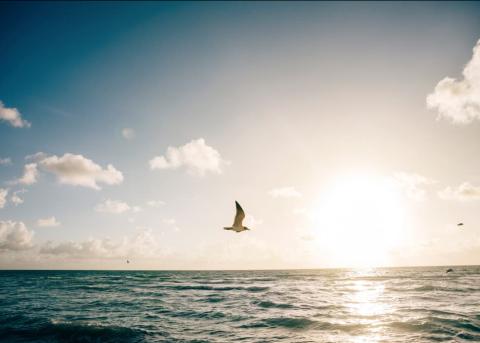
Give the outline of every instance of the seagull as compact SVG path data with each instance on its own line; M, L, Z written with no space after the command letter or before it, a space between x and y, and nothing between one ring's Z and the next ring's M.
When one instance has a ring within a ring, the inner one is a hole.
M458 223L457 226L463 226L465 224L461 223Z
M251 230L247 227L243 226L242 222L245 217L245 213L240 205L237 201L235 201L236 207L236 213L232 227L224 227L225 230L229 230L234 231L238 233L247 230Z

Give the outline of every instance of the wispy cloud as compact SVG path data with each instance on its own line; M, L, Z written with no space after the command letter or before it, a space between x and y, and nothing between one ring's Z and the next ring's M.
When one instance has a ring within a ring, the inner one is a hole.
M293 187L282 187L280 188L275 188L269 191L270 196L271 196L275 198L297 198L302 196L303 195L299 192Z
M131 140L135 138L136 134L136 132L131 128L123 128L121 132L123 137L128 140Z
M150 170L175 169L183 167L190 173L202 176L209 172L218 174L222 173L222 168L227 162L223 160L219 152L212 147L206 144L204 138L199 138L179 147L169 147L164 155L155 157L149 161Z
M53 216L46 218L37 220L37 226L42 227L56 227L61 225L61 223L57 220L55 216Z
M439 82L432 93L428 95L426 100L428 109L438 109L439 116L448 119L457 124L466 124L471 122L476 119L480 120L480 39L473 49L473 55L471 59L467 64L463 70L463 80L457 80L450 77L446 77Z
M22 118L21 113L19 112L17 108L7 108L1 100L0 103L0 121L5 121L13 127L20 128L26 127L30 127L32 125L27 121L23 119Z
M27 228L23 222L9 221L0 221L0 251L17 250L21 250L28 249L33 247L33 232L27 229Z
M0 165L11 165L12 163L12 162L11 158L0 158Z
M0 188L0 209L4 207L7 201L8 189L6 189Z
M117 240L112 240L108 238L92 238L82 241L76 242L72 241L55 243L51 242L45 243L40 249L40 254L57 255L68 257L81 259L104 258L115 258L138 257L149 257L157 255L159 251L159 244L152 230L148 228L138 228L136 233L132 236Z
M165 202L160 200L150 200L146 202L147 206L154 208L157 208L162 206L165 205Z
M118 214L123 213L131 210L131 207L125 202L120 201L108 199L102 203L98 204L95 208L96 213L97 212L109 213Z
M22 189L14 192L13 193L10 199L11 202L16 206L20 205L20 204L24 203L24 199L19 196L19 194L22 194L27 192L27 190L26 189Z
M463 182L463 183L456 187L448 187L438 192L438 196L442 199L447 200L457 200L461 201L480 200L480 186L475 186L467 182Z
M424 200L426 195L426 190L423 188L428 185L434 184L436 181L427 177L415 173L399 172L395 172L393 175L395 181L400 187L404 189L408 197L415 200L420 201Z

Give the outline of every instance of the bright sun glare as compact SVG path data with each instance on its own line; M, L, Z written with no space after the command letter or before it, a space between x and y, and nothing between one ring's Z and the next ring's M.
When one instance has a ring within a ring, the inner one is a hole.
M358 267L370 267L389 264L389 252L399 245L403 237L403 231L405 223L405 214L399 191L392 180L378 175L361 173L339 177L328 190L320 197L315 208L315 222L317 241L336 265Z

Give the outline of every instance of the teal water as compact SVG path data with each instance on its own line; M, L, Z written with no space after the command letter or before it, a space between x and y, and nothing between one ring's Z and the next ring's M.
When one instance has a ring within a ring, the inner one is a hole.
M445 273L446 267L402 268L359 270L238 271L0 271L0 342L304 342L451 342L480 341L480 266L454 267L452 273Z

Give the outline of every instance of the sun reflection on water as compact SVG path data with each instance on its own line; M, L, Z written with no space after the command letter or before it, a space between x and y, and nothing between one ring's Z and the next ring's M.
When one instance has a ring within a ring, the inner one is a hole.
M376 280L369 280L370 277L377 275L375 270L369 269L370 270L357 271L356 280L352 281L351 289L347 297L347 301L346 306L347 310L353 318L356 318L355 323L366 326L365 332L358 336L352 337L351 342L355 343L372 342L380 342L384 337L384 329L381 324L386 315L390 314L393 310L391 304L387 303L384 296L385 286L383 282Z

